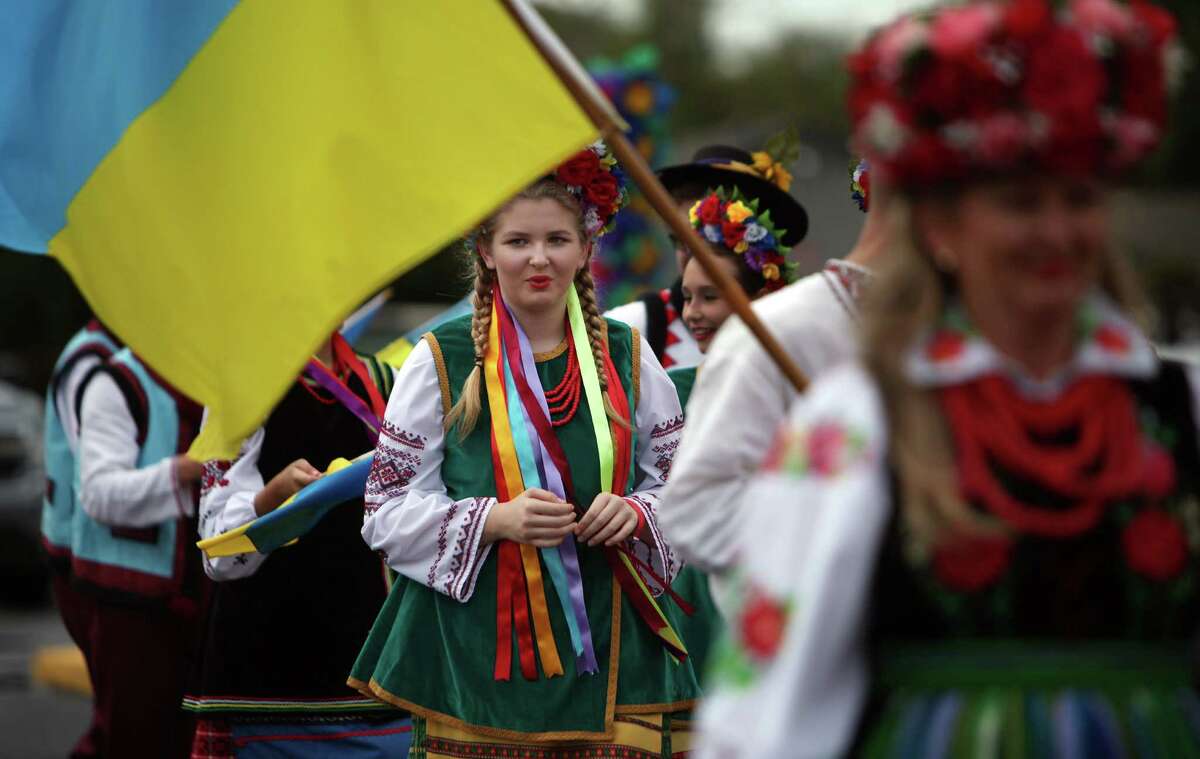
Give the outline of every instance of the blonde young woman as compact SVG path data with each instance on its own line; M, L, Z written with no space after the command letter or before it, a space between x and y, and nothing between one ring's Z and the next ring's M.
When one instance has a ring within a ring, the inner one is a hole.
M522 192L482 225L469 244L475 275L475 313L435 328L413 351L396 381L368 485L364 539L401 574L353 670L352 686L414 713L413 756L475 755L615 756L687 752L687 726L671 715L691 708L698 686L681 644L653 597L679 568L656 526L656 504L683 424L671 382L637 332L599 316L588 265L595 243L625 197L614 160L599 143Z
M1175 26L1170 16L1149 3L1075 2L1060 8L1040 0L1006 3L980 1L898 20L874 36L852 61L852 109L858 142L901 194L888 268L873 285L864 324L864 361L821 377L793 412L748 499L742 530L742 603L730 622L730 644L718 657L719 687L704 713L704 756L1195 756L1200 751L1192 644L1200 617L1198 543L1198 371L1158 359L1139 326L1130 278L1112 252L1109 187L1114 172L1130 167L1153 146L1165 123L1164 70ZM726 725L748 725L734 738Z

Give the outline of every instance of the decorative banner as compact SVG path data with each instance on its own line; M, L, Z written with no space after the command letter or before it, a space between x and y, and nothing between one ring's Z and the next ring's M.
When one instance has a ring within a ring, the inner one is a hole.
M630 188L632 196L629 205L616 216L614 229L604 237L600 245L601 254L594 258L592 268L603 302L609 307L632 301L646 291L663 286L676 275L668 239L649 204L634 188ZM631 50L617 62L601 58L589 61L587 68L601 90L630 125L629 139L653 168L666 162L669 151L669 113L675 102L674 90L658 77L659 52L651 45L641 45Z

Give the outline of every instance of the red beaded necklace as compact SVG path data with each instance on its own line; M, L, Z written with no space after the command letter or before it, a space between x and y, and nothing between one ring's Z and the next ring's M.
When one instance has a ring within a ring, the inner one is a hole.
M566 369L562 379L553 389L545 391L545 396L551 416L551 424L555 427L561 427L568 423L574 416L578 408L581 395L582 381L574 343L568 336L568 359ZM554 419L554 415L561 415L561 419Z
M1126 384L1110 377L1083 377L1052 402L1036 402L1020 397L1009 380L998 377L987 377L942 389L939 396L954 435L960 481L964 496L977 501L1007 524L1023 532L1052 537L1066 537L1084 532L1095 525L1109 502L1138 493L1145 485L1145 449L1139 429L1133 396ZM1068 509L1054 510L1032 506L1012 496L996 479L992 464L1054 494L1075 502Z

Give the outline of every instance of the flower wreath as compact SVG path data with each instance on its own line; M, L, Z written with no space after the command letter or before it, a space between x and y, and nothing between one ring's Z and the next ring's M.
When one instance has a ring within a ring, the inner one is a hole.
M850 184L852 199L857 203L859 210L865 213L869 210L870 180L870 166L864 157L856 162L852 161L849 168L850 178Z
M612 230L615 225L616 214L629 200L626 176L608 147L603 141L599 140L558 166L552 177L578 199L584 216L584 225L588 235L595 239Z
M688 219L707 241L723 247L744 259L749 268L761 274L766 282L765 291L770 292L780 289L794 280L796 266L785 259L791 248L780 244L779 239L787 230L774 228L769 209L759 214L759 199L746 198L736 187L728 194L723 187L719 187L691 206Z
M1107 175L1131 168L1160 142L1166 123L1168 88L1186 58L1176 43L1176 22L1170 13L1147 0L1009 0L973 0L962 4L904 16L875 34L848 62L852 79L849 104L857 148L897 187L910 188L964 180L983 172L1000 173L1029 169L1059 173Z

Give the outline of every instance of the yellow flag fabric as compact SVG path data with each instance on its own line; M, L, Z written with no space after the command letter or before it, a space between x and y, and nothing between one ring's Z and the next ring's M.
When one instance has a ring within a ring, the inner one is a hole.
M199 459L232 457L243 438L264 419L311 353L361 300L444 245L540 174L596 137L594 128L500 3L489 0L443 0L421 3L390 0L244 0L232 10L161 98L137 117L69 204L66 226L50 241L49 251L66 266L98 314L160 374L209 409L209 421L191 451Z

